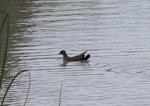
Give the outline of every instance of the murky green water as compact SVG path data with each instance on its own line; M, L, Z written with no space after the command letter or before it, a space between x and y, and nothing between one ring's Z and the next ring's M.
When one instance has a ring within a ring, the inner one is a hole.
M150 2L145 0L143 1L138 0L134 1L130 0L123 1L117 0L112 1L108 0L103 0L99 1L95 0L84 0L72 1L68 0L64 1L59 0L55 1L43 0L37 1L14 1L11 11L11 33L8 57L7 63L7 67L14 69L18 71L26 69L31 73L32 81L29 97L26 106L47 106L54 105L58 106L60 85L63 83L62 96L62 100L61 105L72 106L150 106L149 96L150 98L150 66L150 47L149 49L150 41L149 31L150 25L150 17L149 8ZM23 105L28 87L28 73L24 73L16 79L7 96L6 104L12 104L9 106L18 106ZM62 66L62 60L60 55L57 55L60 50L66 50L69 56L73 56L87 50L91 57L88 63L72 62L68 63L66 67ZM7 78L6 85L15 73L10 71L6 77Z

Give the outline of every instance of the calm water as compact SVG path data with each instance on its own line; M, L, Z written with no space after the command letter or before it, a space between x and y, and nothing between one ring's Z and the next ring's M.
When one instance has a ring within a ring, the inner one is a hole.
M7 67L18 71L23 70L29 70L32 79L29 97L26 106L58 106L60 85L63 83L61 106L150 106L150 34L150 2L147 0L99 0L74 0L76 1L67 0L63 1L59 0L52 1L48 0L41 0L35 1L35 0L23 2L18 0L19 1L14 1L11 14L11 33L8 57ZM28 85L28 74L26 71L16 79L7 96L5 104L10 104L10 106L19 106L23 105L26 96ZM87 50L91 57L88 63L74 62L69 62L66 66L62 66L62 56L57 54L61 50L66 50L69 56L73 56L81 53ZM14 72L9 72L6 76L6 81L4 85L4 91L5 87L15 74Z

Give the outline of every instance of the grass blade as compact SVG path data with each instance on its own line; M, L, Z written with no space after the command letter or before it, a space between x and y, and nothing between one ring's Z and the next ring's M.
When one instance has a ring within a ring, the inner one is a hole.
M3 20L2 24L0 28L0 60L1 58L2 43L2 33L4 26L5 23L8 17L8 23L7 26L8 24L7 29L7 35L6 46L5 50L3 63L0 77L0 91L1 89L1 88L3 80L3 76L5 68L6 59L7 55L8 44L9 36L9 14L12 3L13 0L9 1L11 2L7 2L9 3L9 6L5 16ZM3 10L4 10L5 2L4 0Z
M59 102L59 106L60 106L61 102L61 98L62 90L62 82L61 85L60 91Z
M2 31L7 18L9 13L8 14L8 10L3 20L0 30L0 39L3 40L1 39L2 35Z
M3 99L1 103L1 106L3 106L3 103L7 94L8 90L9 90L13 82L16 78L17 76L23 72L27 71L28 70L23 70L19 72L16 74L16 77L15 75L11 82L7 88L7 89L3 97Z
M5 53L3 62L1 74L0 81L0 91L1 89L1 88L3 77L5 66L6 59L7 53L8 42L8 38L7 37L6 46ZM1 54L1 50L2 38L1 34L4 24L6 20L9 15L8 11L7 14L6 14L3 22L0 30L0 41L1 39L0 44L0 56ZM8 27L9 27L9 26L8 25ZM9 29L8 28L8 30L9 30ZM8 35L7 34L7 36L8 36Z
M30 89L31 81L31 76L30 72L28 72L29 76L29 85L27 94L26 99L24 105L25 106L27 101Z

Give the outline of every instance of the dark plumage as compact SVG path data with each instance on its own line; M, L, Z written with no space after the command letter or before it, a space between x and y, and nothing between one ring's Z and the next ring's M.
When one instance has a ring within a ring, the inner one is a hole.
M70 61L75 61L86 60L90 58L90 55L89 54L85 56L84 54L88 51L86 51L76 56L72 57L68 57L68 56L64 50L62 50L62 52L61 50L59 54L62 54L63 56L63 60Z

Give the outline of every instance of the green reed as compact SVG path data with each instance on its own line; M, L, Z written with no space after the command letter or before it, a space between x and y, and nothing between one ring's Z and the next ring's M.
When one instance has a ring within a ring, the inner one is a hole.
M9 1L11 0L7 0L8 6L8 7L5 11L6 4L6 0L3 0L3 10L0 10L0 14L1 13L3 14L3 18L2 23L0 27L0 59L2 62L2 66L0 78L0 95L1 93L1 92L3 80L4 73L8 72L7 71L6 69L5 71L5 66L6 62L7 54L9 39L9 18L10 10L12 3L13 0ZM3 33L2 34L4 26L5 25L7 25L7 31L6 35L7 35L6 43L4 51L4 57L1 57L2 53L2 47ZM2 100L1 102L1 106L3 105L4 101L8 91L11 86L13 82L20 73L21 75L21 73L26 71L27 70L23 70L19 72L18 72L14 77L7 88L4 95ZM25 106L25 104L26 104L29 92L31 83L31 76L29 72L28 71L29 75L29 85L28 90L24 104L24 105Z
M2 50L2 41L3 37L2 39L2 33L4 26L6 22L7 19L7 34L6 45L4 54L4 58L2 64L2 68L0 80L0 89L1 91L1 87L3 79L3 75L4 73L6 60L8 47L9 37L9 16L11 4L12 4L12 0L11 1L11 2L7 2L10 3L8 7L8 9L6 13L2 22L2 24L0 28L0 54L1 57ZM4 6L5 8L5 1L2 2L4 2L3 5L3 9L5 9ZM3 58L0 57L0 58L1 59ZM6 10L2 10L4 11Z
M11 86L13 82L17 77L17 76L23 72L27 71L28 70L23 70L19 72L14 76L14 77L11 82L7 88L7 89L4 95L3 99L1 103L1 106L2 106L8 91ZM29 72L28 71L29 75L29 83L28 92L25 100L24 105L25 106L25 104L26 104L29 92L31 83L31 76Z
M61 98L62 92L62 82L61 85L59 98L59 106L60 106L61 102Z

